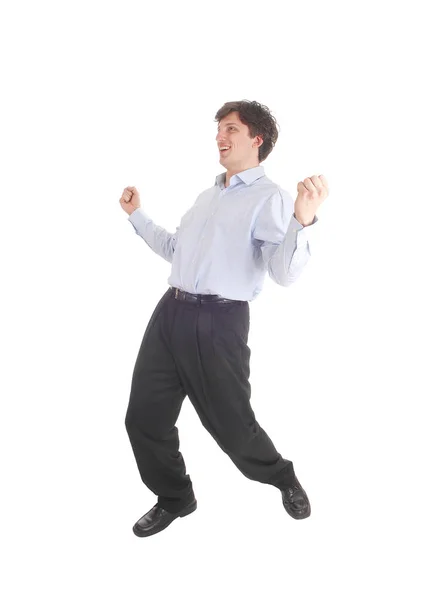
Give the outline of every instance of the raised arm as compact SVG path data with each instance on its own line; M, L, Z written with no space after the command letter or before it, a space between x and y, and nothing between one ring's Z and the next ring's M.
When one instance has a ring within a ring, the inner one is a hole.
M140 197L139 193L135 187L126 187L120 199L120 204L124 211L129 215L128 219L134 228L137 235L141 237L154 252L166 260L171 263L173 259L173 255L176 245L179 227L174 234L168 232L163 228L155 224L152 220L141 208Z

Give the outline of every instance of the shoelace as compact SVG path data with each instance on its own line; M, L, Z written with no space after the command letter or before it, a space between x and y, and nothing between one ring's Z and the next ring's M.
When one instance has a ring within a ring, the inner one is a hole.
M287 498L286 498L288 502L293 504L295 503L299 504L299 500L301 505L306 503L304 502L306 502L301 489L299 487L295 486L291 487L286 490L287 494Z
M288 491L288 497L289 501L293 501L292 500L294 496L297 491L300 491L299 488L295 487L291 488L288 488L287 493Z

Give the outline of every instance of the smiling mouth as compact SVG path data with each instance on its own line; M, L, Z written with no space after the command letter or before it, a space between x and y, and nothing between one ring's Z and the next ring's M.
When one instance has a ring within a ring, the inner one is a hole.
M232 147L228 148L224 150L220 150L218 151L222 154L228 153L231 148Z

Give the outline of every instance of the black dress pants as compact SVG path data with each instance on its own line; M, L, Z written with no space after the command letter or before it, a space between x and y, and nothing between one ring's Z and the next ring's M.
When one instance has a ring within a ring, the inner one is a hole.
M157 304L146 329L134 368L130 396L125 423L142 481L158 498L158 505L170 512L178 512L194 499L192 483L179 448L178 430L176 424L184 398L188 396L204 426L241 472L250 479L285 489L292 483L294 472L292 462L282 458L266 433L260 426L250 405L249 361L251 352L247 344L249 328L249 303L245 301L194 303L175 297L170 287Z

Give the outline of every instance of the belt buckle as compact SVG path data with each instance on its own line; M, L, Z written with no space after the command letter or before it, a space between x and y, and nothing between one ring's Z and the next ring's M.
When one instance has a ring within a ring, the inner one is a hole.
M175 293L175 299L179 298L178 297L178 290L179 292L178 288L176 288Z

